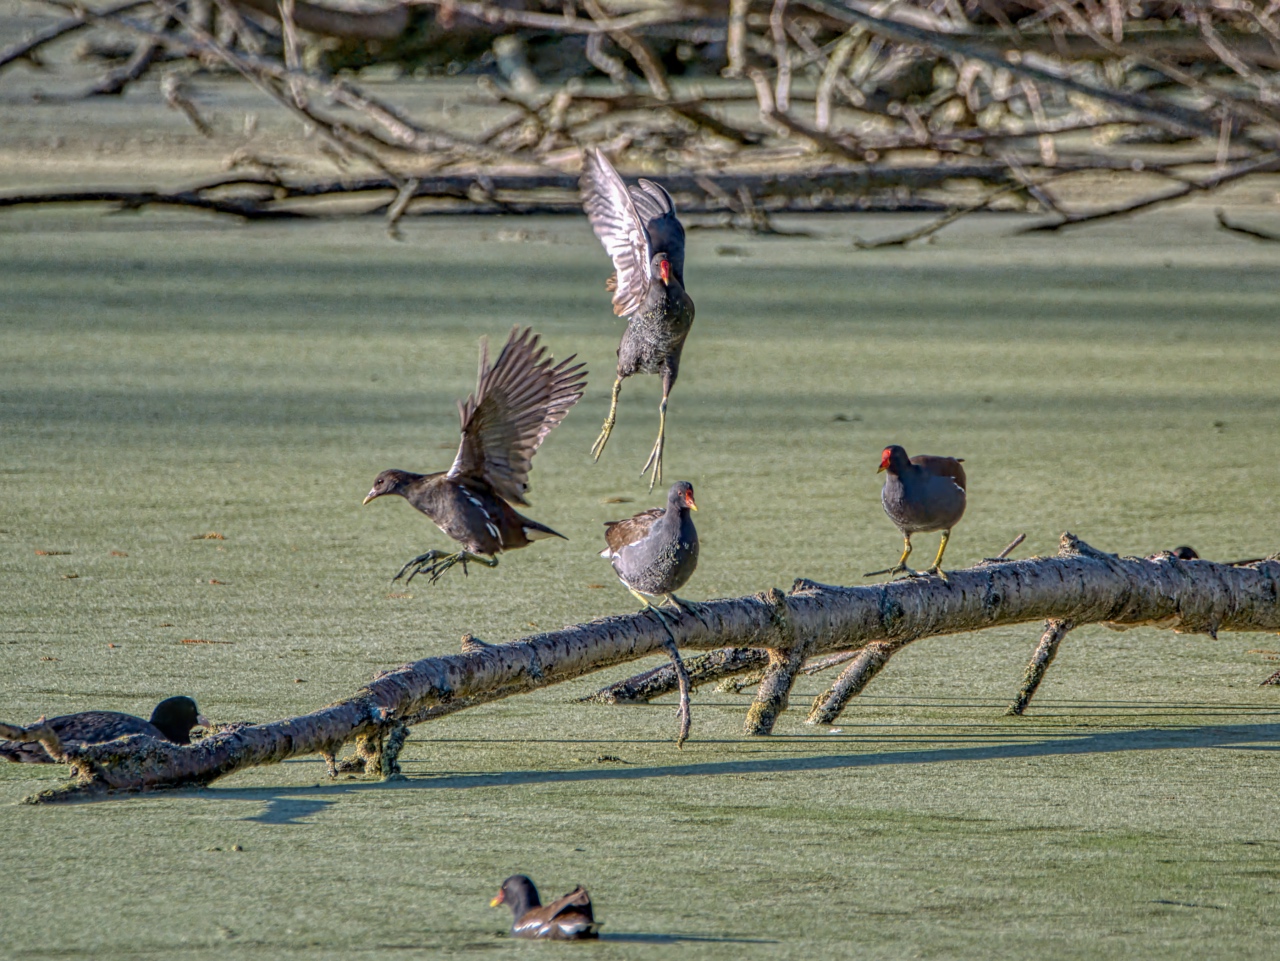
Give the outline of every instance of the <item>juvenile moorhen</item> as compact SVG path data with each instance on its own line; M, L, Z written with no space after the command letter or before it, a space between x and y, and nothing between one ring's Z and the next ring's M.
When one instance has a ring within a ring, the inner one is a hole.
M538 893L532 881L525 875L513 875L504 881L498 893L490 902L491 907L508 904L513 914L512 936L520 938L562 940L596 939L599 923L594 920L592 904L588 892L580 885L569 893L545 906L541 905Z
M685 480L671 485L666 507L643 511L630 518L606 523L605 539L608 546L600 555L609 559L620 581L643 604L645 609L654 613L666 628L669 641L667 647L677 673L680 691L678 747L687 738L691 722L688 678L668 622L668 615L652 602L651 597L657 597L697 615L697 605L677 598L673 592L683 586L693 574L697 566L699 542L690 512L697 510L692 485Z
M581 186L584 208L593 229L613 261L615 273L605 287L614 291L613 306L615 315L627 317L628 324L618 349L618 364L609 413L591 452L598 461L615 424L617 405L623 379L637 373L658 374L662 377L659 434L641 475L653 468L649 489L661 480L666 414L669 394L676 380L682 348L694 319L694 305L683 285L685 233L669 193L657 183L643 179L629 189L599 149L585 152Z
M497 553L524 547L536 539L564 536L518 513L510 504L525 505L532 458L542 441L583 395L586 373L582 364L570 367L575 355L554 366L533 330L515 327L493 366L489 368L487 340L481 339L480 366L476 391L459 405L462 428L461 444L450 470L425 475L394 469L379 473L363 504L392 493L403 497L464 548L452 554L432 549L408 561L393 580L426 572L432 584L453 565L474 561L492 568L498 565Z
M154 709L149 722L135 716L111 711L90 711L55 717L43 722L55 732L64 745L101 743L136 734L141 734L183 745L189 744L191 730L197 726L211 728L211 723L199 713L195 702L191 697L177 696L163 700ZM0 739L0 757L13 762L38 763L55 763L42 744L35 742L14 742Z
M943 580L947 579L940 565L952 528L962 517L966 504L966 478L961 459L928 455L920 455L910 458L901 446L893 445L884 449L878 472L888 473L882 492L882 502L885 512L904 536L904 549L898 564L888 569L869 573L864 576L893 575L904 572L913 576L935 574ZM924 572L911 571L905 564L911 552L911 533L942 531L940 546L933 565Z

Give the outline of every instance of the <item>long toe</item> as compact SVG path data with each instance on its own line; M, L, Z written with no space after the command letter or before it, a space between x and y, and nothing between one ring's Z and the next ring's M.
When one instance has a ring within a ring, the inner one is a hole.
M656 485L661 481L662 473L663 440L660 436L640 473L641 477L652 468L652 472L649 487L651 493Z
M610 423L606 422L592 447L592 452L593 461L598 461L609 439L613 425Z
M420 572L423 565L434 560L441 555L439 551L433 549L423 554L417 556L408 561L393 578L393 582L399 580L410 568L417 567L409 577L409 581Z

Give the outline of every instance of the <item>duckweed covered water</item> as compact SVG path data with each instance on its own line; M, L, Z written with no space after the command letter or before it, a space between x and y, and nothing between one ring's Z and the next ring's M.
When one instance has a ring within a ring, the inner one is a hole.
M416 727L403 755L408 782L325 781L318 758L242 773L202 791L47 810L13 804L61 777L58 767L2 766L0 957L399 958L569 950L602 958L1271 957L1280 847L1275 797L1280 691L1257 686L1277 665L1280 637L1082 629L1070 635L1026 719L1001 718L1039 633L1033 626L921 642L897 656L831 732L801 723L827 677L803 678L774 738L740 736L748 698L704 689L696 695L693 740L677 753L673 704L608 709L573 699L643 663ZM584 221L415 221L394 244L375 223L245 228L188 216L6 213L0 226L0 713L12 722L92 707L145 713L166 694L191 693L215 720L275 720L348 696L378 669L456 649L467 631L493 642L634 607L597 553L604 521L662 502L637 477L657 427L657 379L627 381L617 430L599 465L587 453L606 410L619 324L608 312L607 263ZM1058 237L1013 237L1014 220L971 220L920 249L855 253L849 239L904 230L904 219L812 220L813 241L692 232L686 274L699 311L669 411L666 475L696 484L703 558L686 594L695 600L788 586L797 575L849 585L896 559L900 539L879 508L876 468L883 445L965 457L971 504L948 549L949 566L969 565L1026 531L1020 555L1052 552L1065 529L1106 550L1142 554L1188 542L1208 558L1254 557L1280 549L1280 345L1275 320L1280 250L1215 233L1206 208ZM444 469L457 443L456 401L473 387L478 336L500 342L513 323L532 323L558 357L576 350L592 370L588 394L536 456L530 515L566 534L436 585L388 586L401 562L446 539L402 502L359 503L381 468ZM502 878L520 870L551 897L581 882L593 893L607 939L578 949L519 945L504 937L509 917L486 906Z

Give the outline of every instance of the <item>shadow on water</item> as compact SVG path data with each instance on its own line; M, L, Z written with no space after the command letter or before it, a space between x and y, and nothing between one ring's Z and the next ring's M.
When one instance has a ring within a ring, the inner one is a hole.
M766 939L723 937L652 933L602 933L598 936L600 941L643 944L676 944L684 942L758 944L777 944L776 940Z
M308 823L304 820L337 802L330 800L287 798L270 798L265 809L255 816L242 818L246 821L275 825Z
M908 765L975 762L1116 753L1131 751L1181 750L1210 748L1280 750L1280 723L1119 731L1027 742L945 748L809 756L615 768L480 773L414 777L392 782L357 781L295 788L210 788L201 793L203 797L228 800L269 799L268 811L251 820L264 820L268 823L295 823L296 814L286 807L280 811L290 816L271 821L272 806L285 797L312 798L375 790L461 790L493 787L617 780L638 780L667 777L709 777L756 773L798 773ZM1264 747L1258 742L1278 742Z

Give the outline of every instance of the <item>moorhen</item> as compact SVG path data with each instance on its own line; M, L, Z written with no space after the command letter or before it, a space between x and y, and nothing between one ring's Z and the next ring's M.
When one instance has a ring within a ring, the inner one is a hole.
M412 568L408 581L420 573L427 573L432 584L453 565L474 561L492 568L498 565L497 553L524 547L534 540L563 535L518 513L510 504L524 505L532 458L542 441L584 394L586 373L582 364L570 367L575 355L554 366L532 329L515 327L493 366L489 368L487 339L481 339L480 366L476 391L459 405L462 435L456 459L448 471L422 475L392 468L379 474L363 503L391 494L401 495L464 549L453 554L432 549L408 561L393 580L400 578Z
M673 592L683 586L693 574L697 566L699 542L690 512L697 510L692 485L684 480L671 485L666 507L643 511L630 518L606 523L605 539L608 546L600 555L609 559L620 581L644 606L645 610L653 612L668 632L667 648L678 676L680 693L678 747L687 738L691 722L688 678L668 622L668 616L650 598L657 597L697 615L697 605L677 598Z
M615 273L605 286L614 292L613 313L627 318L628 324L618 349L618 364L609 413L591 452L598 461L615 424L617 405L623 379L638 373L657 374L662 376L659 434L641 475L653 468L649 489L661 480L666 411L669 395L677 376L682 348L694 319L694 305L683 285L685 230L676 215L673 200L663 187L644 178L629 189L599 149L585 152L581 186L584 208L593 229L613 261Z
M508 904L513 914L512 935L519 938L563 940L596 939L599 923L594 920L592 904L588 893L580 884L572 891L548 905L542 907L535 885L526 875L513 875L503 882L498 893L490 902L490 907Z
M878 472L888 473L882 492L882 504L885 512L904 536L904 550L897 565L888 569L869 573L864 576L891 575L905 572L913 576L935 574L943 580L947 579L940 565L952 528L963 516L966 504L966 476L962 465L964 459L926 455L920 455L910 458L901 446L893 445L884 449ZM911 551L911 533L942 531L940 546L933 565L924 572L914 572L905 566Z
M90 711L55 717L43 722L55 732L64 745L101 743L136 734L141 734L182 745L190 744L190 731L197 726L211 728L211 723L199 713L195 702L191 697L178 696L164 699L154 709L149 722L135 716L112 711ZM42 744L35 742L13 742L0 739L0 757L13 762L38 763L55 763Z

